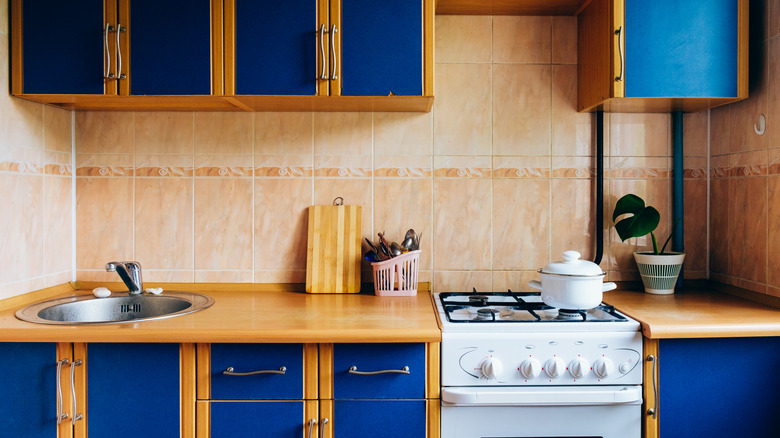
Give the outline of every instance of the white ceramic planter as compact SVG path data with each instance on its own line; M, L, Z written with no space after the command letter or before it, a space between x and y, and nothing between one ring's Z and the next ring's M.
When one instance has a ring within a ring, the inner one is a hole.
M645 293L656 294L670 294L674 293L674 288L685 258L685 253L671 252L657 255L652 253L640 252L634 252L634 257L638 267L645 289Z

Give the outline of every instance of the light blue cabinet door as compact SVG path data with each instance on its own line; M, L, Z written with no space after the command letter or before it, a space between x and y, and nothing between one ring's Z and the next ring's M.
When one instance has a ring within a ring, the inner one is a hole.
M81 0L74 2L55 0L23 0L12 5L20 4L22 9L22 36L23 92L27 94L104 94L104 89L104 17L103 0Z
M738 59L738 0L625 0L625 97L737 97Z
M342 44L341 70L342 80L342 96L388 96L389 94L417 96L422 95L423 70L422 65L422 47L423 43L422 20L423 3L419 0L400 0L389 2L379 2L372 0L341 0L342 14L342 27L339 31Z
M714 437L763 437L776 436L780 426L780 416L776 413L780 407L780 385L777 381L777 365L780 361L780 337L768 338L669 339L661 339L659 343L659 409L660 435L665 438Z
M179 344L136 344L128 343L104 344L95 343L87 345L87 362L88 434L90 438L167 438L180 436L180 403Z
M2 418L0 425L0 436L19 438L57 438L56 405L56 343L0 343L0 405L0 414Z

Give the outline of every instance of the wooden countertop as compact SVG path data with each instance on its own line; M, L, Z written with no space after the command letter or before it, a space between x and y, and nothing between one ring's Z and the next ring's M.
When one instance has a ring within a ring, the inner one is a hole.
M326 343L349 342L441 342L441 336L430 292L420 290L414 297L379 297L372 294L310 294L286 290L247 291L251 285L225 287L218 285L174 285L166 288L202 293L214 297L215 303L210 308L192 314L165 319L132 323L64 326L28 323L17 319L14 314L17 309L40 300L41 294L15 298L0 307L0 342L32 341L37 342L191 342ZM63 292L50 290L46 299L79 294L91 294L92 288L99 285L83 285L81 290Z
M644 336L652 339L669 338L759 337L768 336L780 336L780 309L775 308L710 288L687 288L670 295L657 295L647 294L642 291L616 290L604 293L604 301L612 305L625 314L641 322Z

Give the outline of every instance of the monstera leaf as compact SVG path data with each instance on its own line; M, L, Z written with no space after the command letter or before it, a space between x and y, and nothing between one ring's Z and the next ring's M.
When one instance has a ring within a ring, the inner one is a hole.
M616 230L622 241L626 240L633 237L640 237L653 232L660 222L660 214L653 206L646 206L644 200L633 194L627 194L618 200L613 213L613 220ZM626 214L632 214L616 223L617 218Z

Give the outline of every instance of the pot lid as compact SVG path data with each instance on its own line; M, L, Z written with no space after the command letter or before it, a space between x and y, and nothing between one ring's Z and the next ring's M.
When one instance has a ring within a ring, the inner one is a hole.
M557 275L578 276L602 276L606 273L596 264L586 260L580 260L581 254L576 251L570 250L563 253L563 260L551 262L542 269L539 270L540 273Z

